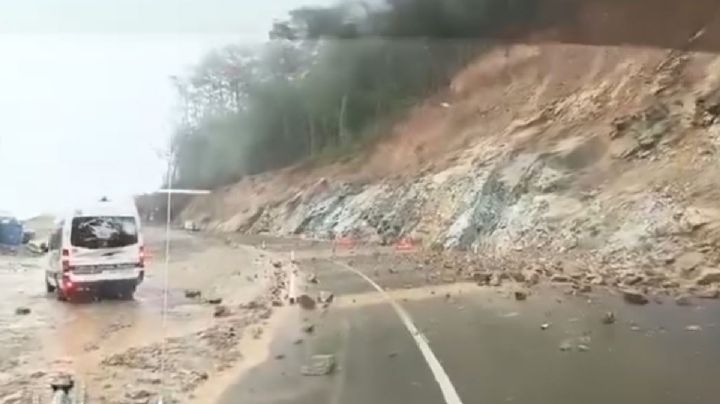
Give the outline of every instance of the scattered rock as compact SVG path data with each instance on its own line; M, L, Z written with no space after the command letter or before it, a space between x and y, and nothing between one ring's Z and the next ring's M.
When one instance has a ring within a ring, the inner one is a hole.
M590 348L588 345L582 344L578 344L577 346L577 350L580 352L586 352L590 350Z
M720 290L719 290L715 288L708 288L710 289L703 290L696 293L696 297L703 299L718 299L720 296Z
M216 307L215 305L213 316L217 318L226 317L230 315L230 310L225 306L221 305L217 305Z
M689 229L693 231L712 222L720 220L720 214L717 210L699 208L695 207L688 207L683 214L683 218Z
M274 307L282 307L283 305L282 301L278 300L273 300L271 304Z
M573 346L572 342L568 340L561 342L560 346L559 344L559 349L564 352L566 352L572 350Z
M275 357L276 360L283 360L285 357L285 355L283 354L277 354Z
M311 358L309 363L301 367L301 374L307 376L321 376L331 374L335 368L335 357L332 355L315 355Z
M315 325L313 324L309 324L302 327L302 331L308 334L313 333L315 329Z
M224 299L217 297L213 298L210 298L206 299L206 303L213 305L218 305L222 303Z
M691 297L687 295L681 295L675 298L675 303L679 306L689 306L693 305Z
M19 307L15 309L15 314L18 315L28 315L31 313L31 309L26 307Z
M148 398L152 397L152 393L146 390L142 389L130 392L128 392L124 395L128 398L136 401L150 399Z
M571 281L571 278L563 274L554 274L550 279L551 282L558 283L567 283Z
M307 281L312 284L318 284L319 282L316 274L312 273L308 275Z
M706 286L711 284L720 282L720 270L716 269L705 269L701 274L696 281L697 285Z
M588 293L592 292L592 288L591 285L585 284L579 286L578 291L581 293Z
M527 292L518 290L514 292L514 296L517 301L522 301L526 300L528 296Z
M276 260L272 262L272 266L278 269L282 268L283 265L281 261L277 260Z
M31 379L32 378L37 379L44 377L46 374L46 372L42 371L36 371L30 374Z
M297 302L300 306L302 308L306 310L313 310L316 308L316 304L315 300L308 295L307 294L303 294L297 298Z
M318 300L320 303L327 304L331 303L334 299L334 294L328 291L322 291L319 293Z
M472 280L478 284L479 285L488 285L490 282L492 278L492 274L491 272L483 271L476 271L472 273Z
M86 352L89 352L98 350L101 348L95 343L91 343L88 343L83 346L83 350Z
M624 284L628 286L634 286L640 283L642 283L645 279L642 275L633 274L625 277L623 281Z
M626 302L631 304L642 305L649 303L649 301L645 294L637 290L633 289L626 289L622 291L623 297Z
M501 276L500 276L497 274L493 274L489 283L489 286L496 287L497 287L501 286L502 282Z
M689 252L684 254L677 258L675 262L675 266L676 270L684 274L687 274L693 271L704 262L704 254L697 252Z
M250 302L241 306L243 308L249 310L254 310L262 308L262 304L254 300Z
M690 325L684 328L686 329L684 330L694 332L701 331L702 329L702 327L698 325Z
M387 354L389 358L394 358L398 356L398 353L396 352L391 352Z
M545 323L541 325L541 330L545 330L549 329L550 325L549 323Z
M519 283L522 283L526 281L526 277L524 273L521 271L513 271L509 272L509 277L515 281Z
M254 339L260 339L263 333L264 332L262 327L255 327L251 329L251 335L253 338Z
M534 271L529 271L525 276L526 279L525 282L528 286L532 286L537 285L540 281L540 274Z
M141 378L137 379L138 383L156 385L158 385L162 383L162 379L158 377L144 377L146 378Z
M185 297L190 299L199 298L201 295L201 291L193 289L186 289L184 292Z
M305 341L301 338L296 339L293 343L295 345L299 345L303 343Z
M610 311L604 314L602 319L602 323L607 325L612 324L616 322L616 317L614 313Z

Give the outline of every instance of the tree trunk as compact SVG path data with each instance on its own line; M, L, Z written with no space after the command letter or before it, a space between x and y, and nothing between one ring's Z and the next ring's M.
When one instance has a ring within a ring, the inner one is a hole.
M346 124L345 120L346 118L347 102L348 96L344 95L342 99L339 117L339 135L338 137L340 141L339 143L343 146L347 144L348 139L347 138L347 133L345 125Z
M309 153L310 157L314 157L316 149L316 142L315 125L314 118L311 114L309 117Z

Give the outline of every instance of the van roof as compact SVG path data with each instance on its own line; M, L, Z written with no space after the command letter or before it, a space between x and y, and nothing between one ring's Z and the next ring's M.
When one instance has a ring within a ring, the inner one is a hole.
M77 207L69 212L67 216L69 218L81 216L137 216L138 213L134 201L99 201L96 202Z

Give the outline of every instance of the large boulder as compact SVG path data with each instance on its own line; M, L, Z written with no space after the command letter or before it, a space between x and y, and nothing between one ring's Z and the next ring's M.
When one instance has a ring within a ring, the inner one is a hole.
M698 285L705 286L720 282L720 269L707 269L702 271L700 275L697 279L696 282Z
M639 305L643 305L648 304L649 300L646 295L638 290L634 289L626 289L622 291L623 298L627 303Z

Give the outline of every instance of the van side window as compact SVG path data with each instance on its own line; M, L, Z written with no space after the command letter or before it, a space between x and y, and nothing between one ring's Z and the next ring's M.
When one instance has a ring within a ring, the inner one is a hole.
M50 251L54 250L58 250L60 248L61 244L61 240L62 228L59 228L52 233L50 238L48 247Z

